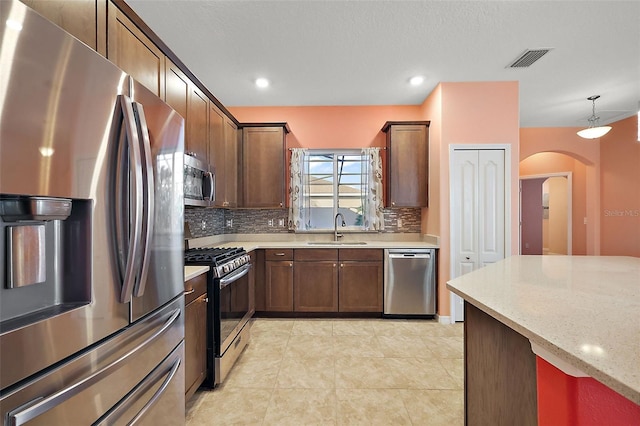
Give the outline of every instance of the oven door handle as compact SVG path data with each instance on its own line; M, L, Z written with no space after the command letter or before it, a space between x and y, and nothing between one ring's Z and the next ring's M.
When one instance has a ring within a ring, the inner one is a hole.
M239 269L233 273L226 276L220 279L220 289L224 288L248 273L250 268L251 268L251 264L245 264Z

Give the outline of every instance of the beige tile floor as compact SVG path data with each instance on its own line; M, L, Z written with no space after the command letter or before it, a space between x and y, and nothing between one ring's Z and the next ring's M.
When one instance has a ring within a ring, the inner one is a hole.
M250 343L223 385L213 390L199 390L187 405L187 426L212 425L463 425L463 329L461 324L442 325L430 320L272 319L255 319L252 325Z

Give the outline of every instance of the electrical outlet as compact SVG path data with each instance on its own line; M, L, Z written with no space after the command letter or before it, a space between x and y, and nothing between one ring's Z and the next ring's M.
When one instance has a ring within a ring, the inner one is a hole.
M227 219L226 222L226 227L233 227L233 219Z
M268 222L268 226L273 227L274 223L273 224L273 219L269 219Z
M204 230L206 229L206 222L207 221L203 220L201 222L201 229Z
M282 218L280 218L278 222L279 226L282 227L284 226L284 219Z
M397 220L397 227L400 228L402 227L402 221L399 217Z

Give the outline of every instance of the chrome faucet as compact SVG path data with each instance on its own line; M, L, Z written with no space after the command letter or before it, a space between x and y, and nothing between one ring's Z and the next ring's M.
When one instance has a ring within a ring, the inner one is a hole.
M338 227L337 223L338 217L342 218L341 226L346 226L346 221L345 223L344 217L342 213L337 213L335 217L334 218L334 241L338 242L338 238L343 236L343 235L338 233L337 227Z

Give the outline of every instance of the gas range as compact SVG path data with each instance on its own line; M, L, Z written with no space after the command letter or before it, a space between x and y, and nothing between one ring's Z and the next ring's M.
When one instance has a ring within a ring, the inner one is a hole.
M184 254L185 265L202 265L209 266L207 291L209 299L207 307L207 339L207 377L205 381L205 386L214 387L222 382L246 346L250 338L250 319L254 312L253 297L253 283L249 278L249 272L251 268L251 256L242 248L235 247L229 248L206 248L199 248L187 249Z
M213 273L214 277L219 278L224 276L250 262L250 257L244 249L236 247L230 248L208 248L194 248L186 250L184 255L185 265L203 265L210 266Z

